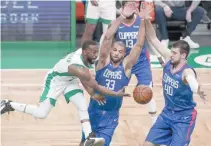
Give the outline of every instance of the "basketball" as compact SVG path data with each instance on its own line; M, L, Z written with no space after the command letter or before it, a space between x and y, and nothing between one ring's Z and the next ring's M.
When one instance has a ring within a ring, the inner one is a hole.
M140 104L146 104L152 99L153 93L150 87L142 85L139 86L138 86L134 89L133 93L133 97L136 102Z

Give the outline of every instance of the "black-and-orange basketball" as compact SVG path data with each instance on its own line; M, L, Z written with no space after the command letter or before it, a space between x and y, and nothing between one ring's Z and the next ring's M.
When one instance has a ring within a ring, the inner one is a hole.
M153 93L150 87L144 85L140 85L136 87L133 92L133 97L136 102L140 104L146 104L152 99Z

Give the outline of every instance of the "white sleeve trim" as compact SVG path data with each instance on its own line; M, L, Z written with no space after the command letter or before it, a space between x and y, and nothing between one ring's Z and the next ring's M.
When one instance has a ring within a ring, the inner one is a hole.
M197 81L195 77L196 76L190 75L189 74L186 78L187 81L192 91L192 92L197 93L198 89L198 85L199 86Z

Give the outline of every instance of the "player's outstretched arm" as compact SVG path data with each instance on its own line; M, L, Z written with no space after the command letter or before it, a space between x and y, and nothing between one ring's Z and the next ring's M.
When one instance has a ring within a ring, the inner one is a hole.
M111 49L113 38L119 26L123 21L125 18L133 14L136 10L135 3L129 3L127 4L126 4L120 16L110 24L108 29L105 34L101 45L100 50L99 60L97 65L96 70L98 70L102 68L107 64L108 64L110 60L109 55Z
M83 86L89 94L91 97L92 98L97 101L99 105L104 105L106 102L106 100L104 96L100 94L96 94L94 91L94 89L88 86L85 82L81 81L81 82Z
M115 96L119 97L126 96L130 96L130 95L124 92L124 88L120 90L117 92L111 90L106 88L106 87L100 85L92 78L88 81L83 81L85 84L94 89L94 91L99 91L100 93L101 94L111 96Z
M108 29L103 37L103 39L102 43L100 47L100 53L98 63L96 67L96 70L98 70L102 68L108 64L110 59L109 56L109 52L110 54L113 39L114 35L117 30L119 26L125 18L121 15L109 25Z
M90 69L79 66L73 65L69 65L68 68L68 73L73 76L75 76L79 78L81 80L89 81L91 77L91 73L90 75L89 70Z
M156 35L155 31L151 23L150 19L149 19L145 21L146 29L146 37L147 39L158 51L165 59L166 63L169 60L170 56L170 50L163 45L158 39Z
M83 80L83 83L87 85L94 90L98 91L102 94L112 96L128 96L130 95L126 93L125 94L123 89L117 92L115 92L106 88L107 87L104 87L98 84L94 78L92 78L91 73L90 73L88 68L84 68L79 66L73 65L69 65L68 68L68 73L70 73L70 75L78 77L82 82Z
M190 69L185 69L183 73L183 79L185 83L187 82L190 87L192 92L198 94L204 102L207 101L206 96L204 93L205 92L201 90L200 85L199 85L197 80L196 77L195 73L194 73L193 69L188 68Z
M137 39L136 43L133 47L130 53L124 60L125 71L127 75L130 75L130 72L132 68L136 63L139 57L142 50L143 44L144 46L145 36L145 20L141 20L141 25L140 23L139 31L137 35Z
M152 43L147 40L148 47L150 47L151 51L154 53L162 67L164 67L165 63L166 63L163 58L157 50L158 49L154 49L156 48L151 44Z

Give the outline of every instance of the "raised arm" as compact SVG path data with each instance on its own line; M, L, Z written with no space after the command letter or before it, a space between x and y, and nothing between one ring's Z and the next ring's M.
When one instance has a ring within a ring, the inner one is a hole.
M137 35L137 39L136 43L133 47L129 55L125 58L123 63L125 68L125 73L126 71L127 76L130 75L131 70L132 68L136 63L139 57L142 50L143 44L144 46L145 36L145 20L141 20L141 25L140 23L139 31Z
M113 21L106 32L103 37L104 37L101 45L100 50L99 60L97 65L96 70L98 70L102 68L107 64L108 64L110 60L109 55L111 54L109 54L111 50L112 42L114 35L116 32L119 26L123 21L125 18L133 14L136 10L135 3L133 2L128 2L123 9L122 13L121 14L117 19Z
M109 25L108 29L104 35L102 35L103 39L100 49L100 51L99 60L97 65L96 70L98 70L102 68L107 64L109 63L110 57L109 59L109 54L111 50L112 42L114 35L118 28L121 23L123 22L124 18L121 14L120 16Z
M147 40L151 43L160 54L164 57L166 63L169 60L170 56L170 50L163 45L158 39L156 35L155 31L152 25L150 20L146 20L145 22L146 28L146 36Z

